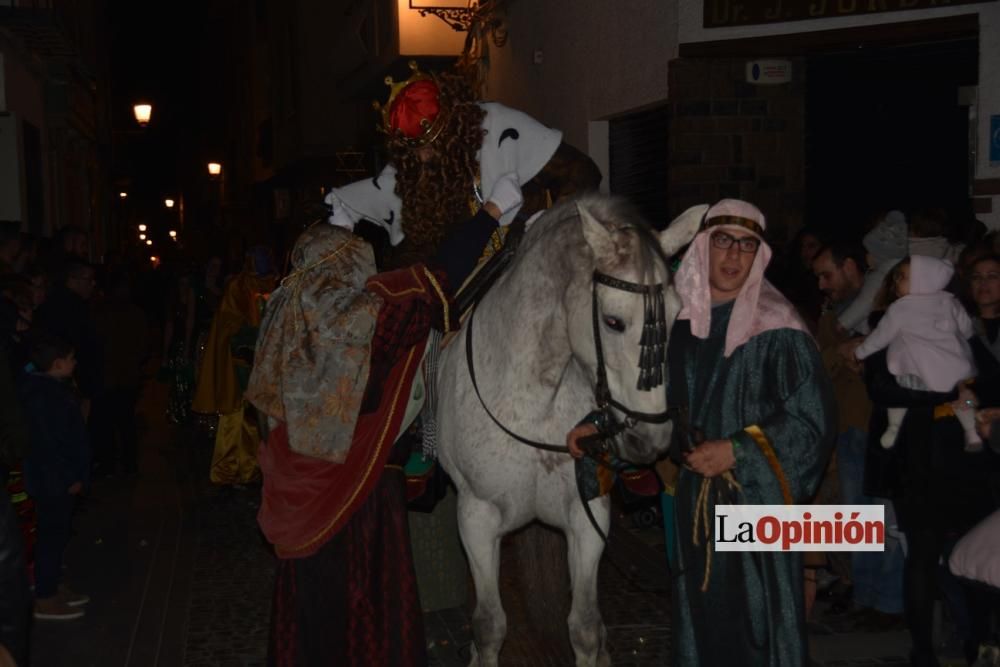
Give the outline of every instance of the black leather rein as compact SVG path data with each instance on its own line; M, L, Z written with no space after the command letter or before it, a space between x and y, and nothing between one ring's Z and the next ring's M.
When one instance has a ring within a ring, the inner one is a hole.
M630 409L613 398L608 383L600 331L600 321L597 297L597 285L602 284L611 288L646 295L662 292L662 284L648 285L624 281L596 271L593 276L592 293L592 315L594 342L597 364L597 382L595 388L595 399L599 411L604 412L605 422L611 428L599 434L599 438L591 437L589 441L602 440L606 452L608 440L640 422L659 424L667 422L672 416L669 410L657 413L647 413ZM474 306L469 315L466 333L466 352L468 371L477 397L484 410L497 427L514 440L537 449L559 453L570 453L566 446L545 443L518 435L500 422L487 405L480 392L475 371L473 347L474 316L476 310ZM659 324L664 327L661 297L658 313L654 313ZM612 408L622 413L625 417L624 421L619 421L612 412ZM666 350L660 350L660 365ZM647 322L644 326L650 326L647 306ZM664 330L662 341L666 342Z

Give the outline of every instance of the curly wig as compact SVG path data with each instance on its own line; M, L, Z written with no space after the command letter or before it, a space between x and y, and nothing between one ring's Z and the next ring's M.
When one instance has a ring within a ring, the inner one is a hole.
M426 261L434 252L448 228L469 218L472 213L470 203L478 173L477 154L481 147L484 134L482 123L486 114L476 102L474 92L467 79L458 75L441 73L434 76L439 88L442 113L450 114L439 136L427 146L433 150L433 156L425 162L420 159L420 151L391 136L387 142L389 158L397 170L396 193L402 201L403 227L406 237L402 244L391 252L389 264L397 267L416 261Z

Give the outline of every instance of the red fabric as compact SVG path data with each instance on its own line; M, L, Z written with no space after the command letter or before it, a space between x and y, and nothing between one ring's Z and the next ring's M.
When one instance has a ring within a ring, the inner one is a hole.
M423 622L412 559L401 470L388 468L373 491L344 528L314 555L308 558L278 560L268 664L278 667L304 667L316 665L335 665L339 667L368 667L373 666L424 667L427 663Z
M435 120L440 110L438 86L431 80L420 80L409 85L397 95L390 108L390 131L399 131L405 136L412 139L420 137ZM420 122L426 120L426 127Z
M361 413L358 419L346 460L338 464L292 452L288 445L287 427L283 424L272 431L267 444L261 447L258 456L263 477L262 504L257 518L262 530L280 558L303 558L313 554L343 527L371 492L382 473L392 447L398 436L414 377L419 368L430 327L441 320L449 307L433 283L441 281L421 265L372 276L365 288L380 295L386 301L380 310L372 345L370 371Z
M661 493L662 489L661 483L659 478L651 469L642 469L638 470L629 470L622 472L619 476L626 489L632 494L643 497L648 497L657 496Z
M287 431L284 423L272 431L267 443L259 449L259 458L263 479L262 502L257 521L280 558L303 558L313 554L342 528L368 496L380 478L401 425L414 376L420 365L424 343L412 347L389 372L376 410L359 416L351 446L344 464L336 464L292 452L288 446Z

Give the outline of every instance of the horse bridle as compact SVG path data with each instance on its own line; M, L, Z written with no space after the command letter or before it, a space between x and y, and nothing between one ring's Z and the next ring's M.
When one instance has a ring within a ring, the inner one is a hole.
M610 467L601 455L610 451L610 444L619 433L640 423L664 423L672 418L674 411L669 409L658 413L649 413L633 410L613 398L608 384L601 337L597 290L598 284L644 296L645 316L641 341L639 389L650 390L666 382L664 367L666 352L666 326L662 282L652 285L628 282L594 271L592 283L592 320L597 369L596 373L595 398L598 408L604 418L605 428L597 434L578 440L581 445L587 440L597 443L597 447L585 447L585 452L601 466ZM469 373L475 393L483 409L497 427L514 440L540 450L558 453L569 454L568 446L544 443L524 437L514 432L498 420L486 404L480 392L476 378L473 355L474 306L470 312L466 332L466 354ZM602 541L607 545L608 537L598 523L589 505L580 478L577 476L577 489L586 517ZM612 561L627 578L628 570L622 567L612 557ZM616 410L624 414L624 421L617 420L612 410Z
M615 289L644 295L645 317L641 342L639 389L650 390L665 383L664 365L665 361L666 325L662 283L643 284L626 281L595 271L592 282L592 317L596 362L595 402L608 427L602 431L598 451L587 451L592 455L608 452L613 438L625 430L636 426L639 422L661 424L671 419L672 410L652 413L633 410L613 398L608 382L601 335L597 291L599 284ZM497 427L512 439L537 449L559 453L570 453L566 446L545 443L521 436L508 428L492 413L482 396L476 379L473 350L473 332L475 307L470 311L466 334L466 353L468 369L475 393L484 410ZM619 421L612 410L620 412L625 418Z

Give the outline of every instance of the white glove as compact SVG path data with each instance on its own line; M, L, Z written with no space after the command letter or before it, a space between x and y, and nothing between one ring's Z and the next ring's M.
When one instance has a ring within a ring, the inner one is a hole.
M523 203L522 193L516 173L511 172L501 176L494 185L487 201L493 203L501 211L501 216L518 207Z
M336 195L332 190L325 198L324 202L331 207L332 214L328 217L328 222L333 225L341 227L353 232L354 228L358 221L355 215L352 214Z

